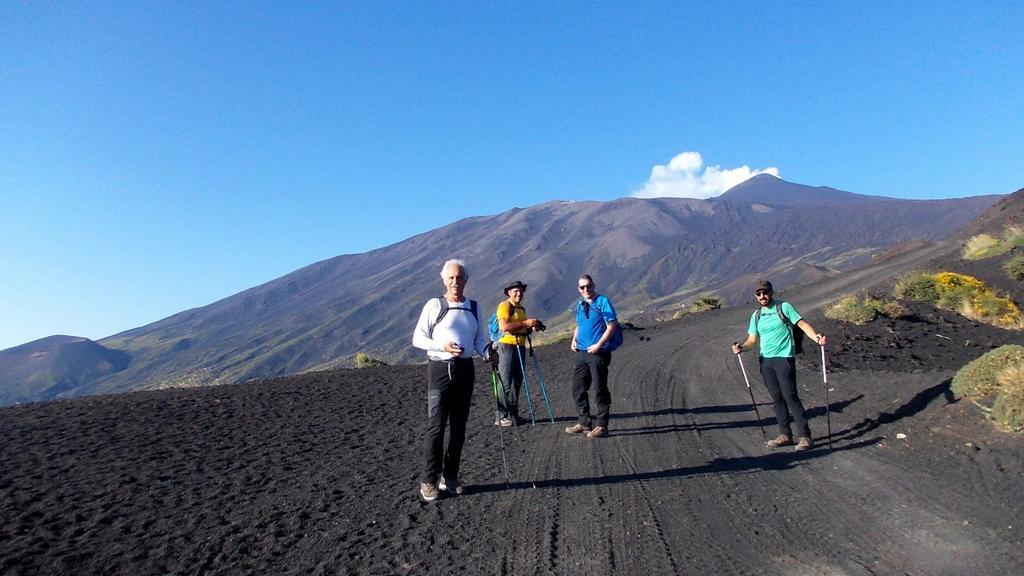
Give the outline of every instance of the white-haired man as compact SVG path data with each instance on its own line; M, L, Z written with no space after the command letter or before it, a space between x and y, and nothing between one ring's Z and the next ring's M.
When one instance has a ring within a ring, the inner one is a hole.
M450 259L442 266L441 277L446 290L443 297L430 299L423 307L413 337L413 345L426 351L428 356L428 411L423 449L425 462L420 485L420 497L427 502L434 501L442 490L455 495L463 494L463 486L459 480L459 468L475 378L475 369L472 358L474 351L488 361L495 361L483 324L480 320L476 302L465 297L463 293L468 279L467 267L462 260ZM445 425L449 428L448 447L444 449Z

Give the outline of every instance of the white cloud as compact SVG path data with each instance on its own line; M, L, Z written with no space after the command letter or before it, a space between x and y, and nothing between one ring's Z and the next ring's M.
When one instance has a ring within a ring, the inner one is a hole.
M667 165L656 165L652 168L650 178L642 188L631 195L642 198L665 197L679 197L704 199L718 196L734 186L754 176L764 173L779 177L779 170L775 167L753 170L746 166L730 169L724 169L717 165L705 167L703 159L699 152L684 152L674 156Z

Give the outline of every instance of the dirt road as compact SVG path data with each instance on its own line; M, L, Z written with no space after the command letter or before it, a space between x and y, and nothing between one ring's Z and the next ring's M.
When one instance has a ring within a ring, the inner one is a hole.
M489 372L480 366L463 467L468 494L425 505L416 496L424 404L424 369L418 366L330 372L234 386L141 393L29 405L0 410L0 574L510 574L514 575L785 574L1008 574L1023 567L1024 442L1017 436L997 433L966 402L951 403L947 384L960 358L938 367L907 363L868 337L857 341L864 358L891 356L890 361L854 362L836 352L845 368L830 375L832 447L827 446L820 364L813 349L800 360L799 382L818 447L806 453L765 450L760 426L773 433L771 411L752 356L743 355L762 419L755 417L730 342L742 337L750 311L739 307L643 330L614 355L612 368L613 414L610 437L589 440L562 432L574 419L569 390L572 355L563 345L537 351L557 421L501 430L493 427ZM891 273L891 269L841 279L786 296L839 342L840 332L813 311L827 299ZM935 325L923 320L882 329L918 344L993 338L983 327L965 325L934 339ZM502 472L503 442L512 480L507 487ZM535 394L537 414L548 415Z

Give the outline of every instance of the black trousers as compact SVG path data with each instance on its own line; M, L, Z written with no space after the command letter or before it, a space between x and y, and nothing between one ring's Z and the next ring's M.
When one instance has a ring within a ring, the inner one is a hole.
M785 358L767 358L761 357L760 362L761 374L772 399L780 433L793 437L791 425L796 428L796 436L810 438L810 432L804 408L799 398L796 383L795 359L791 357Z
M429 361L428 366L427 422L423 448L425 461L421 481L435 484L442 475L447 479L458 479L461 458L475 377L475 369L472 359L459 358L449 361ZM447 451L443 446L446 426L449 430Z
M578 417L578 423L589 428L592 424L607 428L609 419L611 396L608 386L608 370L611 360L611 352L601 352L592 355L585 350L577 350L573 374L573 383L572 390ZM593 386L596 406L596 415L591 415L589 396L589 390Z

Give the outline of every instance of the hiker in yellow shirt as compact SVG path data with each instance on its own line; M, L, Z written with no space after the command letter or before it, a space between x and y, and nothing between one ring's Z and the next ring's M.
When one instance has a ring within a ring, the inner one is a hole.
M499 304L496 313L499 328L503 334L496 344L499 358L498 368L502 386L498 398L498 407L495 418L495 426L512 426L518 422L518 400L524 377L523 370L526 359L527 334L544 326L539 319L527 317L525 309L521 304L527 285L517 280L503 289L507 299Z

